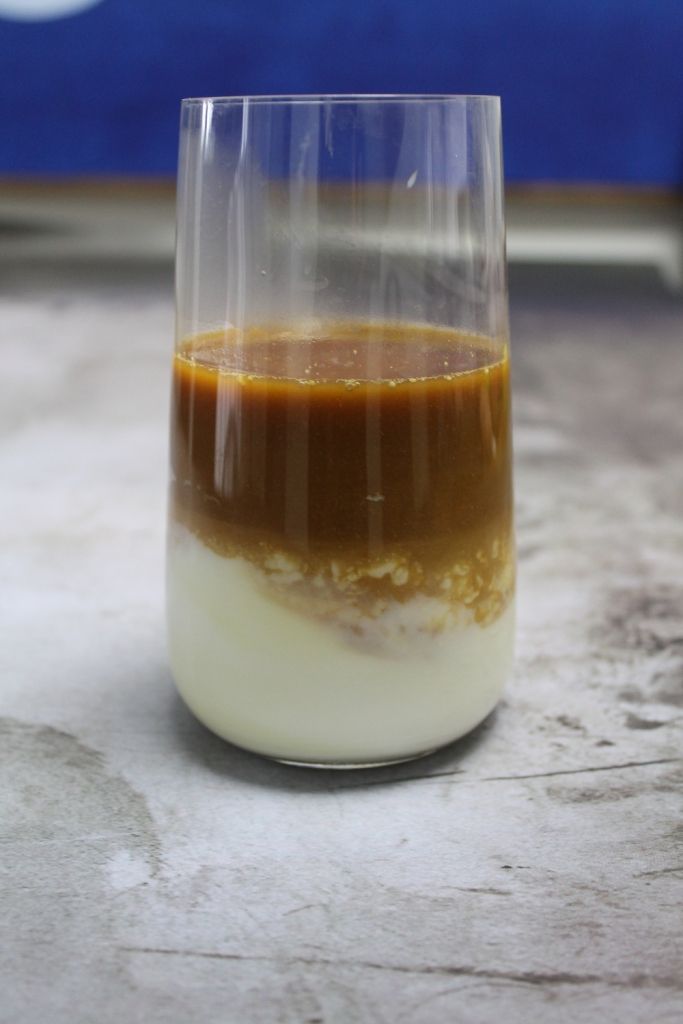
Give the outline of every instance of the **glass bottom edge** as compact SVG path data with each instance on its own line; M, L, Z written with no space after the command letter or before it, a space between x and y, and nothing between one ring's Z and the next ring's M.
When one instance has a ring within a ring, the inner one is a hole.
M260 755L274 762L288 766L322 770L360 770L387 767L415 761L433 754L440 747L433 747L423 751L399 757L381 760L347 762L343 761L333 762L324 762L296 760L269 755Z

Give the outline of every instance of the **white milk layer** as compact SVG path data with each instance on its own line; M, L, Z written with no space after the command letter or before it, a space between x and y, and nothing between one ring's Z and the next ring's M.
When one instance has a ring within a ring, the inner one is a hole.
M511 669L515 615L511 604L491 625L457 623L436 634L425 630L426 615L434 615L428 599L418 597L390 607L380 620L366 619L365 637L377 632L379 643L358 642L356 632L302 613L270 595L262 573L243 558L222 558L188 531L174 527L169 545L167 569L169 650L172 670L179 692L193 713L215 733L242 747L280 759L311 763L371 764L407 758L437 748L472 730L496 705Z

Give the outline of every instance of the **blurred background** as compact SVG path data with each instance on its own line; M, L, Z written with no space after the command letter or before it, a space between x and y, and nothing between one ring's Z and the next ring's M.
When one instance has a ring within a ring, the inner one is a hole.
M535 268L582 268L594 274L621 268L675 292L683 287L683 248L679 199L683 170L683 4L677 0L483 0L471 5L445 0L366 0L362 2L253 0L0 0L0 261L54 259L171 260L173 244L173 200L179 101L183 96L280 93L381 92L493 93L502 95L508 200L509 254L514 276Z

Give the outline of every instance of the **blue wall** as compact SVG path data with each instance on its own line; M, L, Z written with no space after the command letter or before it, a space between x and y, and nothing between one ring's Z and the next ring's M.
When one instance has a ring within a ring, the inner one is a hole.
M179 99L188 95L294 92L495 92L503 96L506 167L510 179L680 184L683 174L683 0L349 0L105 0L83 13L47 22L17 22L0 17L0 173L94 173L163 174L175 171Z

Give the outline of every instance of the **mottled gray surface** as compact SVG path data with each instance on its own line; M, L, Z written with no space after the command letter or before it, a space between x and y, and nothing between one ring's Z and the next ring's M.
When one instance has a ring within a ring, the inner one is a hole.
M1 827L2 873L0 1020L9 1024L210 1023L366 1024L676 1022L683 1016L683 620L683 305L645 288L609 285L571 291L565 279L518 283L514 312L518 521L521 559L519 645L516 676L501 707L472 738L419 763L358 774L313 773L279 767L226 746L196 724L174 696L165 660L162 617L164 483L171 311L169 267L4 269L0 305L3 396L1 406Z

